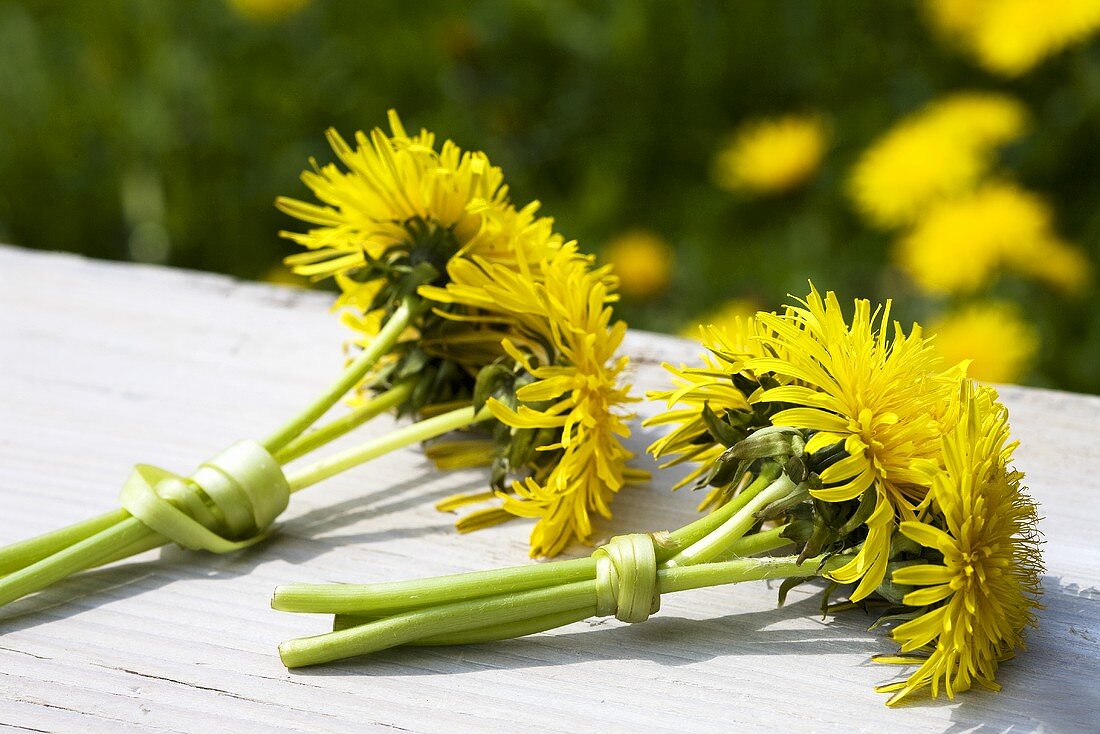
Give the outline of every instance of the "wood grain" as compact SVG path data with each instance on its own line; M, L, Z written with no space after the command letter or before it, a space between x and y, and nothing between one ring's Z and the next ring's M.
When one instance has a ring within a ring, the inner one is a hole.
M682 731L961 732L1100 732L1100 559L1094 527L1098 515L1100 398L1033 389L1004 389L1020 441L1019 462L1046 518L1046 605L1027 651L1002 668L1000 695L974 691L952 702L928 702L888 711L872 686L892 679L893 669L869 663L869 656L892 648L859 612L822 620L810 589L796 588L785 608L775 608L775 587L763 583L669 595L658 616L639 626L598 619L522 640L462 648L395 650L367 659L289 673L274 654L279 640L323 629L323 620L272 612L267 601L277 583L399 579L525 563L527 526L520 522L460 538L431 503L454 490L481 486L480 472L435 473L415 449L396 453L296 496L277 535L262 546L228 558L169 549L77 578L0 611L0 729L38 731L599 731L678 730ZM224 277L0 248L0 543L8 543L110 508L131 465L145 461L182 471L240 437L260 437L332 379L340 364L341 331L322 294L235 281ZM694 516L695 496L666 491L676 476L662 473L650 486L624 492L604 533L676 527ZM640 390L664 384L660 362L693 359L690 342L634 331L626 341ZM638 454L654 435L640 429L631 441ZM389 417L356 433L359 438L387 430Z

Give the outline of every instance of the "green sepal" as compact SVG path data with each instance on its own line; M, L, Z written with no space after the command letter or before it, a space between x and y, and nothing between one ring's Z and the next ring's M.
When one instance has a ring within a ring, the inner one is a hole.
M709 486L721 488L729 485L740 479L748 468L750 462L734 460L724 460L720 457L713 465L710 472L700 484L702 486Z
M798 586L811 580L813 577L791 577L783 580L779 588L777 606L780 607L784 606L789 591Z
M823 591L820 609L822 616L822 620L826 619L829 611L831 595L842 585L835 581L830 581Z
M891 612L888 610L878 617L868 628L870 632L885 624L895 622L903 622L913 620L925 613L925 608L910 608L906 607L907 611L901 612Z
M714 440L729 448L737 443L743 438L743 432L737 430L722 420L713 412L708 403L704 403L701 413L702 418Z
M877 492L872 488L868 488L860 497L859 503L855 511L851 516L838 530L839 535L844 536L848 535L864 524L874 511L877 504Z
M911 585L896 584L893 580L893 574L896 570L908 566L922 564L922 560L905 560L889 562L884 579L876 589L876 593L884 599L894 604L903 604L904 596L914 589Z
M731 447L723 454L723 458L732 458L746 460L777 457L797 457L802 455L805 445L805 441L798 430L785 427L773 426L757 430Z
M491 397L499 397L505 389L510 387L514 379L514 374L512 369L504 364L497 362L484 367L477 373L473 394L473 403L475 410L481 410Z

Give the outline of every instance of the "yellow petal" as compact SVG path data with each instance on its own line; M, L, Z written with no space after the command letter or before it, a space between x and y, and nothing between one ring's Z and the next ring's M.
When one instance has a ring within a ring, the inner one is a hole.
M900 568L893 572L892 578L895 583L906 585L922 585L940 584L949 582L953 576L949 569L940 565L923 564L921 565L913 565Z

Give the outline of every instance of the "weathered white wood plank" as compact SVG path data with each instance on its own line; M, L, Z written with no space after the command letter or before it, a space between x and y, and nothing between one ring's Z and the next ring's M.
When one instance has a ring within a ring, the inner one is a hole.
M322 628L323 620L276 613L267 606L273 585L287 581L390 580L523 563L528 529L521 521L463 538L431 506L435 498L485 481L478 472L436 474L416 450L402 451L296 496L277 536L260 547L226 558L171 549L74 579L0 612L0 728L22 731L356 731L391 728L420 731L629 731L676 728L685 731L1067 731L1100 731L1100 557L1093 529L1098 514L1100 398L1015 388L1004 390L1022 446L1018 457L1046 517L1046 607L1026 653L1002 669L1003 694L971 693L956 700L887 710L872 687L892 678L893 670L867 662L870 655L892 649L858 612L822 621L808 590L795 589L786 608L775 609L775 590L764 583L670 595L658 616L641 626L601 620L506 643L460 648L388 651L373 658L289 673L274 654L278 641ZM342 334L324 295L233 281L223 277L0 248L0 545L112 507L129 467L140 460L184 471L235 439L261 436L326 384L339 368ZM675 527L692 518L696 497L666 491L674 476L663 474L649 487L627 490L606 533ZM664 385L660 361L692 360L695 349L683 340L636 332L627 338L640 390ZM653 436L640 430L632 441L639 454ZM385 430L388 418L357 433L358 438Z

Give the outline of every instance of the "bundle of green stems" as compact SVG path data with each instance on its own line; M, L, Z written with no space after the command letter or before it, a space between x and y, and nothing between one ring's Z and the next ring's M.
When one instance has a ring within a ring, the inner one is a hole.
M290 584L276 587L271 606L283 612L334 614L333 632L286 641L278 648L283 662L289 668L319 664L403 645L451 645L480 643L529 635L597 616L614 616L627 622L641 622L659 607L660 594L756 580L820 577L850 559L848 554L810 557L753 557L789 546L784 524L762 530L759 517L764 509L796 496L804 490L784 473L779 462L768 461L744 479L744 489L722 508L673 532L619 536L586 558L416 580L373 584Z
M206 463L189 479L153 467L138 465L122 494L123 508L0 549L0 607L77 573L106 565L173 542L195 549L229 553L266 538L271 523L286 507L290 495L393 450L424 441L489 418L489 413L467 404L420 421L292 470L283 467L314 452L377 416L406 402L415 387L415 377L396 382L344 415L318 427L313 427L339 400L357 387L382 357L391 351L423 305L412 298L400 303L379 332L326 391L261 442L243 441ZM127 509L144 508L141 519Z

